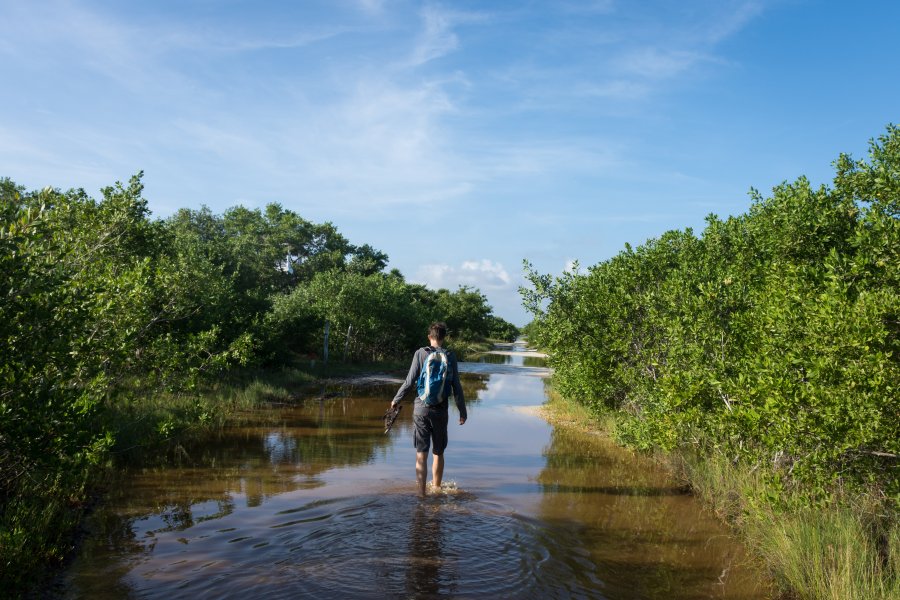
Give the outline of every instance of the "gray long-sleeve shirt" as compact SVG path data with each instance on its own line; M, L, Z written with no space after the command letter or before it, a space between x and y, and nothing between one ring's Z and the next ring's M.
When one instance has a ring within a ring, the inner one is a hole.
M452 352L448 352L449 372L447 376L449 385L444 387L442 401L438 406L428 407L422 400L416 397L415 401L414 414L426 414L430 411L440 410L447 411L449 404L448 399L452 391L461 418L467 419L467 414L464 395L460 380L457 361L455 356ZM399 403L409 389L414 389L429 352L425 348L421 348L415 353L406 379L397 392L392 403Z

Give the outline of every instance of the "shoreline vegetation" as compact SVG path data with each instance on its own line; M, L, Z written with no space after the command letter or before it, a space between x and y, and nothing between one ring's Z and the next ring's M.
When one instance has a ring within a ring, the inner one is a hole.
M654 451L648 455L669 471L673 478L689 486L694 494L722 520L747 547L754 559L770 577L775 597L840 600L889 600L900 597L900 582L895 574L900 572L900 531L895 523L886 527L884 511L888 508L877 494L864 494L838 499L824 506L805 505L807 498L799 494L793 508L781 508L760 500L769 491L758 470L735 465L721 457L705 457L674 451L670 452ZM617 416L610 412L596 414L581 403L563 397L553 389L551 378L549 385L548 400L541 408L540 415L555 427L568 428L616 440Z
M520 291L534 319L523 331L532 345L548 354L554 392L587 413L575 412L581 422L598 419L620 444L664 458L726 521L735 525L790 598L884 600L900 597L900 249L900 128L889 124L886 133L871 142L868 161L842 155L835 161L834 185L815 188L804 177L775 187L770 198L753 190L750 211L723 220L711 214L702 233L672 230L582 271L577 267L559 276L538 273L526 262L528 286Z

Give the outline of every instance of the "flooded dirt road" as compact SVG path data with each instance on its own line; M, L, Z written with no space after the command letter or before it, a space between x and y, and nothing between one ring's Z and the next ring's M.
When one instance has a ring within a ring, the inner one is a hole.
M444 490L422 499L415 495L411 410L407 403L390 435L384 435L381 419L397 385L339 389L343 396L253 411L201 444L186 448L181 465L138 469L125 473L101 510L89 519L91 534L65 579L64 598L438 598L764 598L759 577L725 529L688 494L654 465L597 436L551 428L533 409L545 400L544 378L548 373L537 356L510 347L477 363L461 363L470 421L457 426L452 404Z

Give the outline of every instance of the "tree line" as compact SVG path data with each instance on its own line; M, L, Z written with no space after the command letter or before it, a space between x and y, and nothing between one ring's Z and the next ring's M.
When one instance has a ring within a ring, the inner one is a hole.
M535 320L525 331L532 342L549 351L557 390L598 410L618 412L618 437L640 448L685 448L705 454L716 453L764 472L776 500L787 490L801 490L806 497L826 498L835 490L872 489L897 503L900 498L897 470L900 452L900 134L898 127L888 126L886 133L871 143L869 161L856 161L843 154L836 160L833 186L813 187L805 177L775 187L770 198L753 191L750 211L724 220L710 214L699 237L691 229L670 231L580 272L569 272L559 277L538 273L526 262L529 285L521 293Z
M484 295L474 288L432 290L406 281L398 270L387 271L388 256L367 244L353 245L330 223L313 223L275 203L258 210L236 206L219 215L206 208L180 210L166 219L151 219L140 175L104 189L98 201L79 189L27 191L9 179L0 179L0 489L0 540L6 573L16 568L5 560L15 548L35 547L35 531L66 537L71 527L51 524L84 500L92 467L104 461L119 432L105 424L103 413L125 391L191 391L213 374L237 366L279 367L304 358L321 358L325 323L334 331L333 357L373 361L402 356L421 345L430 320L445 319L455 340L516 337L517 328L494 314ZM46 539L42 545L51 554L66 546Z

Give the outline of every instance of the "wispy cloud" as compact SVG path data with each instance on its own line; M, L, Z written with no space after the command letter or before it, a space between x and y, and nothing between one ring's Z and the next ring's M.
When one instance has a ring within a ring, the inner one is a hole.
M445 56L457 50L460 44L455 28L463 24L482 23L486 21L488 15L474 12L464 12L449 10L434 4L428 4L420 12L422 27L417 36L406 66L411 67L417 67Z
M528 17L526 9L462 12L437 3L424 4L411 15L382 0L354 0L355 11L380 18L304 22L292 33L249 24L239 35L233 25L217 21L199 30L186 21L158 19L139 20L77 2L56 2L46 5L6 5L0 13L18 26L20 35L40 41L37 45L2 43L0 50L41 70L40 61L62 60L60 68L97 73L103 81L86 83L129 110L129 127L102 126L103 115L59 125L57 142L48 133L34 164L85 163L72 157L93 157L114 171L121 155L153 163L163 178L177 171L183 156L207 163L207 172L219 172L225 189L247 181L234 197L244 197L265 185L270 191L303 189L310 202L342 210L369 212L432 200L474 201L484 186L517 188L553 175L584 176L633 171L634 149L610 134L532 129L525 115L549 124L574 108L595 114L635 110L671 81L702 64L716 61L714 45L742 28L761 11L759 2L743 2L713 15L697 30L697 24L653 22L664 33L649 41L631 29L654 17L649 12L622 20L619 13L636 9L604 0L588 4L571 2L551 11L529 37L506 37L498 24ZM291 69L261 80L221 59L220 53L251 53L258 50L286 50ZM440 63L482 49L463 33L470 26L495 27L500 47L510 46L507 58L480 66L467 61ZM361 40L391 40L345 52L341 37L352 32ZM304 68L303 51L328 48L327 60L317 62L315 71ZM130 151L128 135L157 148L156 154ZM540 39L552 41L551 54L529 44ZM511 100L477 104L497 91Z
M706 31L706 41L711 44L716 44L736 34L746 26L754 19L760 16L765 11L765 3L761 1L741 1L733 8L726 10L725 14L713 20Z
M501 74L508 86L515 88L520 108L532 111L583 107L586 102L592 102L591 109L614 113L624 109L633 111L636 100L646 106L681 78L695 75L698 67L729 64L717 54L719 44L738 33L763 12L764 2L740 0L736 2L700 2L685 6L646 4L617 5L611 2L602 2L576 19L553 19L538 30L534 42L541 52L523 46L520 59L508 64ZM568 4L561 6L561 13L570 12L574 7Z
M358 27L340 27L322 28L318 30L301 32L281 38L251 37L243 38L227 35L218 34L214 36L205 36L194 33L171 39L186 48L194 48L214 51L237 52L271 49L292 49L301 48L326 41L342 35L359 33L363 30Z
M594 82L581 82L574 87L573 91L579 96L591 97L621 101L637 100L645 97L650 93L651 87L645 82L641 82L623 78L604 81Z
M318 107L314 119L299 113L287 123L282 138L282 160L294 162L294 168L316 185L331 189L324 197L337 197L372 208L451 197L469 190L465 175L464 161L453 153L450 139L440 120L457 110L447 88L453 82L427 81L412 85L401 85L387 78L372 77L358 79L351 89L342 90L340 100L330 107Z
M458 38L453 29L454 22L450 14L440 10L433 6L423 8L422 17L424 27L418 38L411 55L410 66L417 66L448 54L458 47Z
M615 61L615 67L625 75L634 76L645 79L660 80L674 77L684 72L700 61L713 61L711 57L695 51L664 49L656 47L642 47L628 52ZM627 83L634 85L633 81Z

